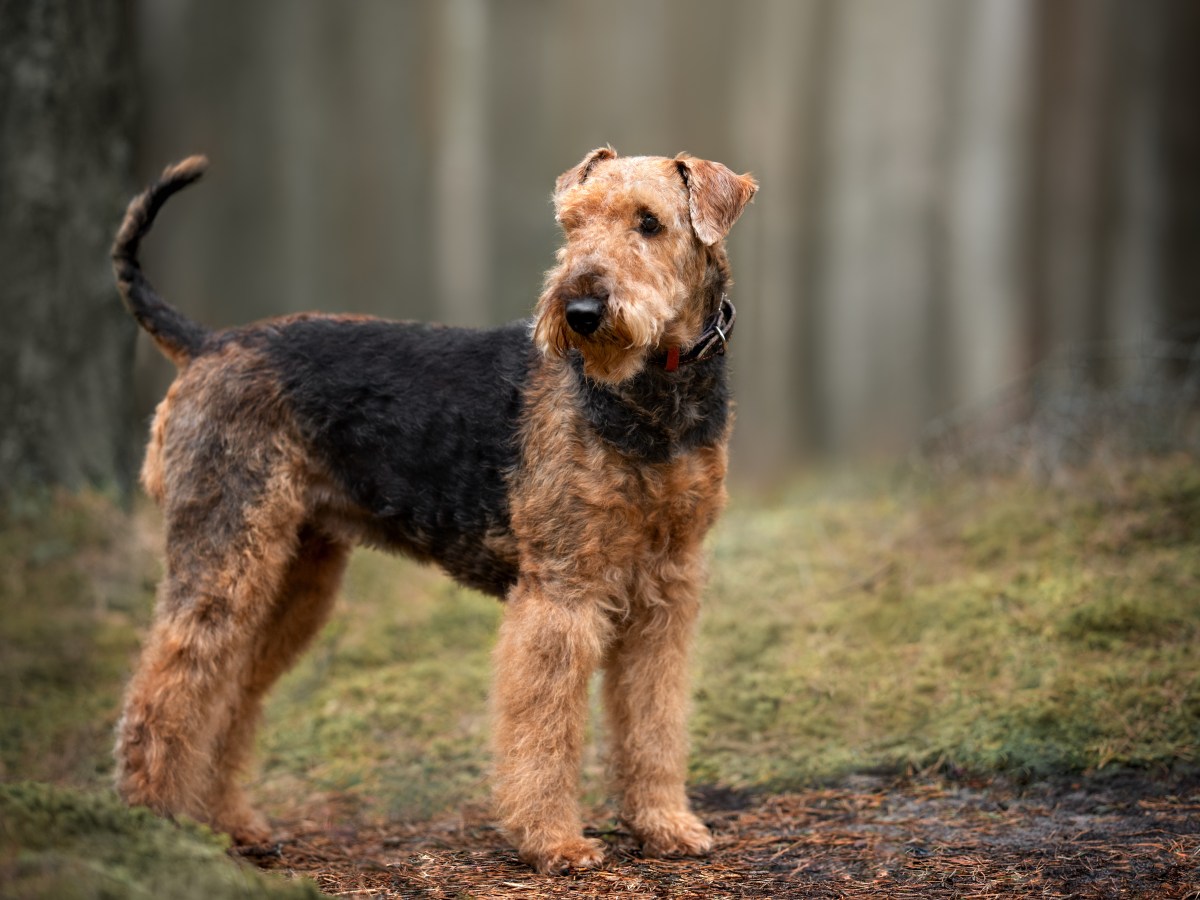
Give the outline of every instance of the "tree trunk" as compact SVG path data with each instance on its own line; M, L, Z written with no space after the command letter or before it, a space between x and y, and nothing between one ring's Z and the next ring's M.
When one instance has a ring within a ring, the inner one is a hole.
M8 495L37 484L129 486L134 463L131 388L135 326L122 307L112 279L107 251L132 182L133 69L130 9L122 2L94 4L69 0L0 0L0 235L0 444L0 494Z

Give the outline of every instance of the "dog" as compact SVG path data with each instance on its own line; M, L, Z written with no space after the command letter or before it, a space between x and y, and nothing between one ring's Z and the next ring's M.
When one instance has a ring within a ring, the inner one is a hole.
M702 540L721 512L732 416L725 355L735 318L724 239L758 189L754 178L695 157L623 157L604 146L558 177L552 201L565 237L530 320L483 331L349 315L299 314L213 332L187 318L157 295L138 264L138 249L165 200L205 172L203 156L181 161L130 203L112 249L114 271L125 305L179 371L153 419L141 482L164 511L166 562L151 629L125 696L116 745L118 791L125 801L166 815L187 814L250 844L269 841L271 830L240 787L263 697L325 623L352 545L365 542L438 564L457 581L506 601L494 658L493 735L495 813L523 859L541 873L599 866L603 843L584 837L577 795L590 675L601 668L613 774L622 816L649 855L704 855L713 840L686 797L688 658L705 575Z

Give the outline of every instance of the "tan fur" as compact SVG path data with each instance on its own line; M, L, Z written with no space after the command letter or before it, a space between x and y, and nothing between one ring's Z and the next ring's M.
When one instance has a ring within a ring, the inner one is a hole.
M545 873L592 867L603 861L603 844L583 837L577 792L591 674L602 668L613 780L625 819L651 855L704 854L713 838L689 808L685 792L688 657L705 575L701 542L725 503L726 434L657 463L633 458L601 438L579 409L570 353L577 350L591 379L616 385L638 373L667 346L688 347L696 342L729 274L722 240L757 186L715 163L684 156L622 158L602 147L558 178L553 202L567 238L538 302L533 337L542 352L524 386L519 468L507 486L511 527L482 538L499 556L516 561L517 581L509 596L494 656L495 806L501 822L528 864ZM251 339L190 343L170 334L159 342L182 370L156 411L141 480L163 508L166 525L166 571L141 663L127 690L116 748L118 789L126 800L166 814L189 814L248 843L268 839L268 824L250 808L237 781L246 767L264 694L324 625L352 545L368 535L364 515L306 448L275 376ZM601 289L608 300L604 326L585 339L566 326L565 301ZM141 234L147 220L145 195L132 204L122 235ZM665 228L651 239L637 232L638 220L650 208ZM196 178L203 164L192 159L181 172ZM119 254L132 278L133 250Z

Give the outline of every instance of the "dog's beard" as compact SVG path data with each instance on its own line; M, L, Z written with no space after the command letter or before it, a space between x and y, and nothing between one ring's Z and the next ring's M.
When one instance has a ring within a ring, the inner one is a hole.
M564 357L573 349L581 353L585 375L598 381L615 384L634 376L644 367L646 357L661 341L670 304L663 302L661 294L648 288L609 297L601 325L592 335L582 336L569 327L565 315L565 302L557 290L548 290L539 301L539 314L535 323L533 335L536 344L543 353Z

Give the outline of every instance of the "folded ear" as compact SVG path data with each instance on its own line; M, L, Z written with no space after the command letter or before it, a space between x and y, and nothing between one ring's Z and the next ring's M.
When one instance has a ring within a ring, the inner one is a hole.
M610 145L591 151L581 162L558 177L555 187L555 194L560 193L569 188L582 183L588 176L592 168L599 162L603 160L617 158L617 153Z
M720 163L694 158L683 152L674 159L689 192L689 206L693 229L700 240L706 245L715 244L726 236L758 189L756 181L750 175L738 175Z

